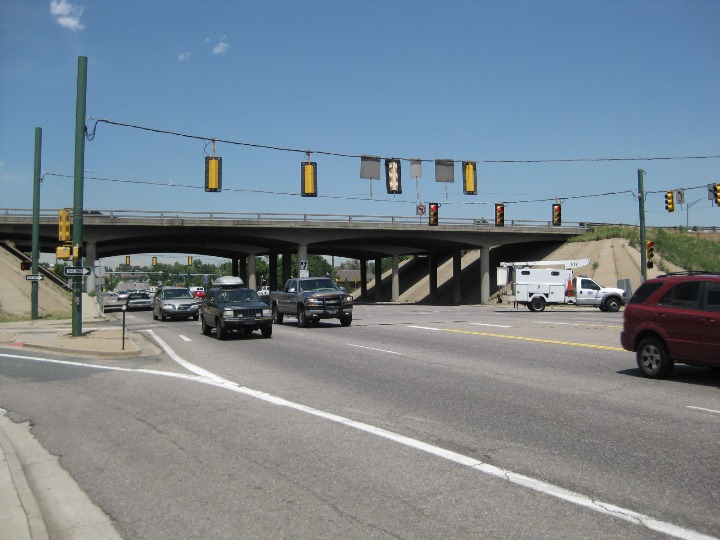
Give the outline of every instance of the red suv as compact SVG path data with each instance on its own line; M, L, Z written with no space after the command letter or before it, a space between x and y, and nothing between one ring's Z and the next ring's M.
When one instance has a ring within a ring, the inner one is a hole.
M636 352L638 366L644 375L651 378L663 378L670 374L675 362L704 366L720 366L720 274L705 272L686 272L665 275L645 281L632 296L624 310L624 325L621 335L621 344L625 350Z

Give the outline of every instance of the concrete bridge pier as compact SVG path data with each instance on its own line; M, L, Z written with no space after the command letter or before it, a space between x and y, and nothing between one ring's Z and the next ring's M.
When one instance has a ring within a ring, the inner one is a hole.
M391 302L397 302L399 298L400 294L399 277L399 258L397 254L392 254L392 275L391 298Z
M255 252L251 252L248 256L248 276L247 287L253 289L257 289L256 264L256 256Z
M481 304L485 304L489 301L490 295L490 276L489 271L490 263L489 248L486 246L481 246L480 251L480 300Z
M95 242L86 242L85 265L90 268L91 271L89 277L88 275L85 281L85 291L87 292L94 291L96 286L95 265L97 258L97 247Z
M382 258L379 257L375 259L375 302L382 302Z

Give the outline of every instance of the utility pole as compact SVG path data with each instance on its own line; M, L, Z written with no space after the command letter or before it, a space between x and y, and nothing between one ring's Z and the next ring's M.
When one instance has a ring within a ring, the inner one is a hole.
M83 205L84 171L85 129L87 77L87 57L79 56L78 61L76 111L75 138L74 189L73 222L72 231L73 247L77 246L79 255L75 263L82 266L83 258ZM84 277L80 276L69 277L72 283L72 335L76 337L82 335L82 287Z
M639 202L640 236L641 269L641 282L644 282L647 278L647 265L646 248L645 225L645 208L644 204L645 200L644 183L644 175L645 171L639 168L637 172L638 176L638 198Z
M39 258L39 226L40 192L41 158L42 131L41 127L35 127L35 148L33 182L33 212L32 235L32 255L31 272L34 276L38 274ZM39 282L34 279L31 283L31 320L37 320L39 316L38 309L38 304Z

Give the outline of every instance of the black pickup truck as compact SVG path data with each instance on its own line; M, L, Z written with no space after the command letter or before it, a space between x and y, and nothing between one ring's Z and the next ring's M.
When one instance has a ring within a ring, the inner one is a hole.
M263 338L270 338L272 334L272 327L273 321L268 303L262 302L255 290L244 287L241 279L233 276L227 276L216 279L207 291L200 305L200 316L202 333L209 336L214 327L217 339L222 340L226 339L231 331L235 330L247 333L260 329Z
M332 279L320 277L310 277L306 278L294 278L287 281L283 291L275 291L270 293L270 301L274 322L281 325L284 316L295 316L300 327L307 327L309 323L318 324L321 319L339 319L342 326L349 326L352 321L353 297L336 285Z

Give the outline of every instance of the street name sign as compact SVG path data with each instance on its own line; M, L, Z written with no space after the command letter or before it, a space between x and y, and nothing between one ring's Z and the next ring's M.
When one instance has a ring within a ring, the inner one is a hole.
M89 267L64 267L64 276L85 276L90 275L91 271Z
M40 281L44 279L44 277L45 276L36 274L37 275L29 274L24 276L27 281Z

